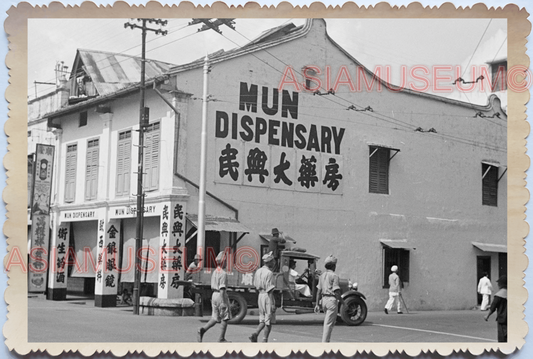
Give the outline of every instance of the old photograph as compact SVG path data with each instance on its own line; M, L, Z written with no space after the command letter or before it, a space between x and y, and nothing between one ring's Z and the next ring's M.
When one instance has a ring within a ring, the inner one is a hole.
M446 342L454 348L493 348L521 341L516 331L510 341L508 329L523 309L507 305L524 294L508 288L508 275L522 272L520 255L521 237L509 232L512 162L509 158L511 93L524 93L528 68L508 58L510 20L501 13L468 18L264 17L180 17L161 11L161 17L28 17L27 27L27 161L27 248L19 249L20 258L27 258L27 343L168 343L191 343L189 348L204 348L205 343L224 343L232 348L293 343L294 348L326 343L425 343L429 349ZM13 255L6 263L20 266Z

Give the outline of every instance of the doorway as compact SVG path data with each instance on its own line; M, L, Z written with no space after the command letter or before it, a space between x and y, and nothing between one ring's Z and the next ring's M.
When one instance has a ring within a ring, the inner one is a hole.
M485 273L487 273L489 279L491 279L491 257L489 256L477 256L477 272L476 291L477 294L477 283L478 285L480 279L484 276ZM477 304L480 305L482 301L482 296L478 292L477 297Z

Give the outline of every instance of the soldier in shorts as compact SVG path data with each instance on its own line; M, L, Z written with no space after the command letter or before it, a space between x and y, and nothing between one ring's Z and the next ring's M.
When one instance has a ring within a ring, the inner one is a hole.
M343 303L339 282L339 278L335 271L337 262L337 258L330 254L325 260L325 265L326 271L320 275L317 287L318 288L317 292L315 312L318 313L320 309L319 302L321 300L323 310L326 314L324 321L322 342L330 342L332 331L337 318L338 308L339 302Z
M225 259L224 252L220 252L216 258L217 264L217 269L213 272L211 280L211 288L213 292L211 300L212 310L212 316L209 321L205 326L198 329L197 334L197 338L198 342L202 342L204 334L217 323L221 323L221 331L218 342L228 342L225 337L228 321L230 320L229 307L229 299L226 292L227 286L227 275L224 270L225 266Z
M272 270L276 264L272 251L262 257L264 264L261 268L256 271L254 278L254 285L259 292L258 300L259 314L259 324L256 330L249 338L252 342L257 342L257 339L262 330L265 329L263 342L268 342L268 338L271 330L272 324L273 314L275 310L275 301L273 295L273 289L275 288L274 281L274 275Z

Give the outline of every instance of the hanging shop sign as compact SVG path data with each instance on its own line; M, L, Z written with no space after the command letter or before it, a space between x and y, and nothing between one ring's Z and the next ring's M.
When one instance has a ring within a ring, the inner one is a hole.
M46 291L47 274L46 261L47 263L50 237L50 199L52 183L52 174L54 154L54 146L41 144L37 144L33 180L32 206L30 212L32 220L31 233L31 243L29 256L28 287L28 292L42 292Z

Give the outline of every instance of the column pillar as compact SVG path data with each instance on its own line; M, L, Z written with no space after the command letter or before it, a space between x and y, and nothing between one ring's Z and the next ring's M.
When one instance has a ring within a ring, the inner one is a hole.
M98 223L98 244L97 267L95 285L95 307L115 307L118 289L118 251L120 243L120 220L114 219L107 221L107 213L100 217Z
M47 300L66 300L67 290L67 272L68 268L66 265L69 251L70 223L68 222L59 223L59 214L55 212L52 228L52 235L50 247L49 264Z
M181 282L184 280L184 252L183 252L185 236L185 223L186 201L171 200L162 203L162 211L160 219L160 244L159 263L158 298L183 298L183 286Z

